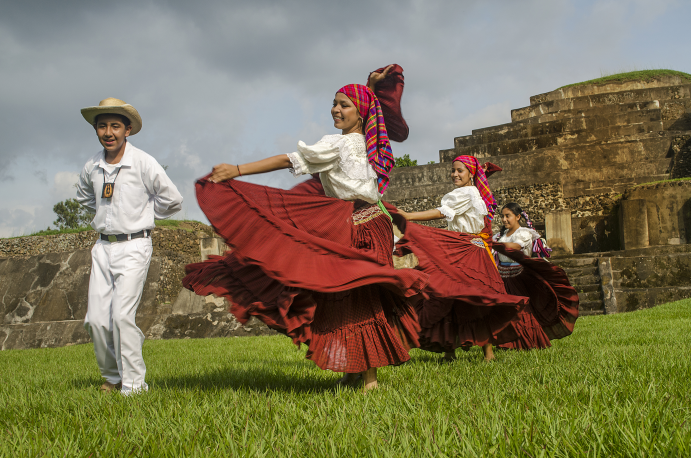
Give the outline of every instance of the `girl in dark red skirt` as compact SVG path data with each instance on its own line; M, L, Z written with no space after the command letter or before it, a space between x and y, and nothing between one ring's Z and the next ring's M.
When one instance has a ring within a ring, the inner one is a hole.
M579 298L577 292L570 284L567 276L562 268L554 265L541 258L531 258L534 245L540 240L540 236L533 228L528 216L516 203L509 202L502 209L503 231L494 238L498 239L490 244L498 253L498 268L508 293L530 297L529 305L521 312L519 321L512 324L518 336L515 340L502 344L501 348L518 349L545 348L551 346L550 340L565 337L572 333L578 314ZM529 227L522 227L520 223L522 216Z
M453 161L451 175L456 189L443 197L439 208L422 212L408 213L398 210L397 224L405 235L397 244L399 254L414 253L420 262L418 268L430 276L429 284L425 291L430 298L420 302L416 309L421 327L420 339L421 349L445 353L444 360L455 359L455 348L477 345L483 348L486 361L494 358L492 345L517 339L511 324L518 319L518 314L526 302L526 298L507 294L488 246L490 221L496 204L488 187L484 169L474 156L460 156ZM448 230L407 223L405 221L424 221L447 218Z
M388 176L394 162L378 98L367 86L349 85L337 91L331 111L335 127L342 130L341 134L327 135L311 147L300 141L296 152L242 165L218 164L209 177L196 184L199 204L214 227L233 249L231 254L188 266L184 285L201 295L212 294L226 297L232 305L230 310L242 324L254 315L271 327L308 346L307 356L321 368L345 373L342 383L352 382L362 374L365 390L377 387L376 368L406 362L410 348L418 346L418 325L415 313L407 298L419 295L427 283L427 274L413 270L395 270L392 261L393 236L391 219L380 200L389 180ZM325 195L316 195L308 184L295 191L286 191L235 181L236 177L288 168L296 175L319 173Z

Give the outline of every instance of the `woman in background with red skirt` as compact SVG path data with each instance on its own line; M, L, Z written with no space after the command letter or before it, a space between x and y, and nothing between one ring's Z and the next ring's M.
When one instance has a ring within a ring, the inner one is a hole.
M377 368L409 361L408 349L418 346L418 324L414 310L407 299L420 294L427 283L427 274L410 269L393 269L392 257L393 237L391 220L380 200L388 184L394 161L379 101L370 88L352 83L336 92L331 112L335 126L342 134L326 135L311 147L300 141L296 152L241 165L222 164L214 167L212 174L196 184L199 204L212 225L233 249L232 253L188 266L183 285L201 295L213 294L228 298L232 312L242 324L253 315L272 328L292 338L295 343L308 345L307 357L323 369L344 372L341 383L350 383L362 376L365 390L377 387ZM295 176L318 173L326 196L276 189L233 180L238 177L290 168Z
M552 264L545 259L532 257L534 244L540 240L540 235L535 231L527 214L514 202L505 204L501 211L504 228L491 244L492 248L498 252L498 268L508 293L530 297L529 305L520 313L520 321L513 323L517 338L500 346L506 349L526 349L551 347L550 340L562 338L571 334L578 315L579 299L577 291L572 287L566 274L562 268ZM523 217L529 227L522 227L520 222Z
M526 298L507 294L486 241L490 238L489 229L496 204L488 186L484 169L473 156L459 156L452 163L451 177L456 189L443 197L439 208L421 212L409 213L398 210L395 222L404 235L397 245L398 254L415 253L419 262L418 268L430 276L430 282L425 291L430 297L416 306L421 331L420 336L421 348L432 352L444 352L444 360L455 360L455 349L459 347L467 349L475 345L483 347L485 361L494 359L492 346L516 339L511 323L517 321L519 312L527 302ZM447 218L448 230L408 223L405 221L426 221Z

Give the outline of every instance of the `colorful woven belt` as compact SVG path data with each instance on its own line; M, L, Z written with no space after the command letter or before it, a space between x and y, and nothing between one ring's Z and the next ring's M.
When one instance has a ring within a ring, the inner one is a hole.
M486 247L484 240L481 238L473 238L472 240L471 238L471 243L480 248L481 248L485 249Z
M358 225L363 224L379 216L384 214L380 208L377 204L373 204L359 209L353 212L352 216L354 225Z
M523 272L523 266L517 263L510 263L500 262L497 266L499 273L502 278L510 278L515 277L519 275Z

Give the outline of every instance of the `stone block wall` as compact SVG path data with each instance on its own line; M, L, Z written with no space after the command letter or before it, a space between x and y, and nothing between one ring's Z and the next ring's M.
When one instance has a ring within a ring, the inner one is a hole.
M82 325L87 309L87 298L91 261L90 250L97 237L94 231L79 233L9 239L0 239L0 349L15 349L62 346L89 342L89 337ZM178 227L157 227L152 234L153 254L136 320L138 325L147 338L176 338L219 337L273 334L264 324L254 319L242 326L229 311L229 304L224 298L200 297L184 289L181 281L185 274L185 265L200 261L200 240L214 236L211 227L196 223L185 223Z
M575 254L593 251L606 251L619 249L619 239L617 210L621 195L612 192L600 194L571 197L564 197L560 183L552 183L493 188L493 176L489 181L498 206L493 222L493 232L499 232L501 228L500 212L503 205L509 202L516 202L527 212L538 232L545 236L545 215L549 212L568 209L572 215L572 228ZM405 211L423 211L438 207L444 194L411 198L389 202ZM437 227L446 227L446 221L442 219L421 224Z

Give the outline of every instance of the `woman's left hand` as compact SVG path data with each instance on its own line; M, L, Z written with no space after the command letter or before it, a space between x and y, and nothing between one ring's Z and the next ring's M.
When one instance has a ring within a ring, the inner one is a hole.
M376 85L387 77L388 72L390 71L393 66L394 65L388 65L390 66L386 67L382 73L373 72L370 74L368 87L369 85L370 89L374 91Z
M239 176L238 169L238 165L224 164L220 164L212 168L212 172L208 180L209 181L215 183L221 182L226 180L233 179Z

